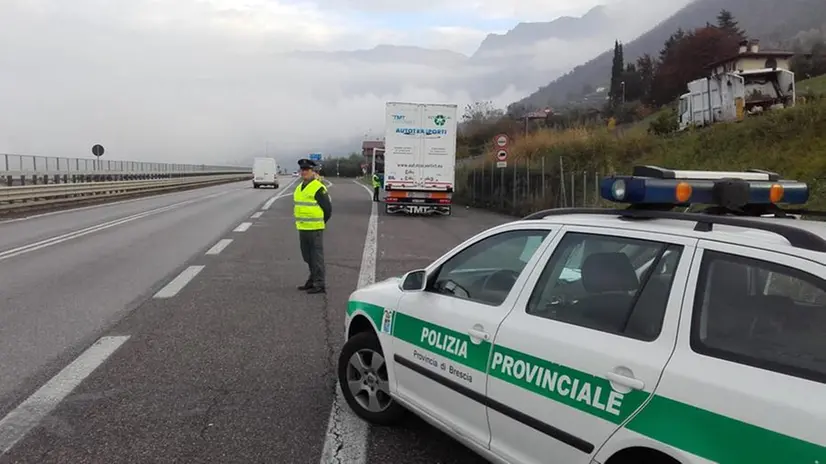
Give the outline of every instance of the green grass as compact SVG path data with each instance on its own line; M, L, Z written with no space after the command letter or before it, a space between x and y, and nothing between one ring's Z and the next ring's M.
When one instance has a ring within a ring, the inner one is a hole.
M797 82L796 87L797 93L803 93L826 94L826 74L803 81Z
M635 129L619 136L603 131L594 131L588 137L564 138L546 146L534 146L534 158L544 157L547 166L558 166L560 156L564 162L566 172L596 172L604 175L617 174L629 174L635 165L648 164L677 169L718 170L733 171L754 168L775 171L787 179L795 179L807 182L810 187L810 207L826 210L826 96L818 98L809 98L807 104L800 104L793 108L770 111L758 116L750 116L742 122L719 123L712 126L664 136L655 136ZM518 203L517 214L549 206L536 198L522 198ZM544 138L555 139L550 134ZM465 176L457 177L459 183Z

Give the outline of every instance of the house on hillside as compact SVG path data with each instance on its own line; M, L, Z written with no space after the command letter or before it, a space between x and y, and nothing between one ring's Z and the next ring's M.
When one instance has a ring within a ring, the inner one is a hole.
M791 60L795 56L795 52L776 50L761 50L759 46L759 39L743 40L739 45L738 53L734 55L707 65L711 78L720 78L728 73L736 74L742 77L745 87L745 94L746 111L762 111L770 108L794 106L795 97L794 73L790 71Z
M774 50L760 50L759 45L759 40L754 39L750 40L745 40L740 43L739 50L737 54L710 64L706 67L711 71L712 76L720 75L726 73L745 73L749 71L765 70L790 69L790 63L795 54L795 52Z

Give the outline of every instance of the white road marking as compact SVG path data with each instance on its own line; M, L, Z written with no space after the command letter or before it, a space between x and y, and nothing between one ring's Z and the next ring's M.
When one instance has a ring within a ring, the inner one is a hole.
M264 210L268 210L277 199L279 198L278 195L274 195L263 205L261 209Z
M259 211L255 213L249 218L253 219L257 219L260 218L263 214L263 212L261 211Z
M193 265L182 271L176 278L171 281L154 295L154 298L170 298L176 295L192 280L202 271L205 266L201 265Z
M352 412L342 395L341 386L337 384L335 400L332 406L320 463L325 464L339 463L350 464L364 464L366 460L368 425ZM377 248L377 204L372 202L371 213L369 218L358 282L358 288L375 283L375 275ZM373 194L368 190L371 200Z
M87 210L113 206L141 201L144 201L161 198L187 192L174 192L152 195L150 196L112 202L107 202L99 204L82 207L72 208L36 214L28 216L0 221L0 225L8 223L12 223L56 215L71 213ZM218 194L210 195L201 199L214 197L219 195L247 189L245 187L240 187L222 191Z
M263 210L269 210L273 203L277 200L286 196L291 193L290 189L295 183L297 179L292 179L287 185L282 188L280 192L269 199L267 201L261 208Z
M370 197L371 201L373 197L373 190L372 190L367 186L363 183L356 180L352 180L354 183L364 188L367 192Z
M221 253L230 243L232 243L233 239L223 239L218 241L215 245L206 252L206 255L217 255Z
M128 336L108 336L100 339L12 411L0 421L0 455L4 454L10 450L17 442L23 438L49 414L87 377L102 364L121 346L131 337Z
M30 244L0 252L0 261L15 257L23 254L38 250L103 230L167 211L202 200L225 194L227 192L220 192L220 193L176 203L169 205L100 224L40 241Z
M235 232L244 232L248 230L251 227L252 223L250 222L244 222L240 224L232 231Z

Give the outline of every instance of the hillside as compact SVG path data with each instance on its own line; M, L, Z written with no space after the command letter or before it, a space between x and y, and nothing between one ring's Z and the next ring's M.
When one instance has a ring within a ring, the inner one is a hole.
M708 21L713 23L721 8L732 12L739 24L751 38L760 38L765 47L784 45L802 32L819 29L826 32L826 10L823 0L696 0L637 39L624 45L625 61L631 61L646 53L657 56L665 41L679 28L688 30L704 26ZM513 104L535 108L565 104L568 94L580 94L584 86L597 87L606 85L609 78L613 53L610 49L612 43L605 43L606 52L580 66L527 97Z
M818 77L813 78L803 81L797 83L796 88L798 93L805 93L826 94L826 74Z
M577 200L576 206L600 204L594 193L593 178L614 173L629 173L633 166L647 164L680 169L696 169L740 171L752 168L772 170L789 179L798 179L810 184L810 205L819 209L826 208L826 182L821 175L826 169L826 158L822 156L826 149L826 97L789 109L773 111L735 123L722 123L706 128L674 134L666 137L652 135L643 130L633 130L618 135L605 129L589 130L581 128L561 131L541 130L516 140L511 146L507 167L502 178L506 182L500 187L499 175L480 181L481 173L490 173L493 155L468 161L457 173L457 201L477 207L494 209L519 216L541 209L566 206L560 199L558 187L548 190L540 190L544 178L547 185L560 186L557 166L564 165L566 173L582 173L573 182L565 176L569 199L572 193ZM531 180L526 182L526 158L531 160Z

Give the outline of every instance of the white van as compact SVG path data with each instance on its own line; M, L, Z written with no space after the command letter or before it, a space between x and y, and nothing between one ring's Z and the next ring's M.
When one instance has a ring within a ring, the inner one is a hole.
M277 161L273 158L268 158L263 157L259 158L255 158L253 168L253 187L258 188L263 185L270 185L275 188L279 188L277 174L278 170Z

